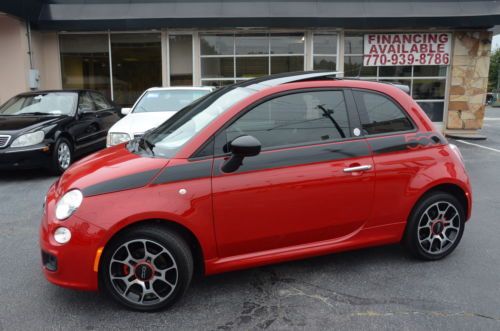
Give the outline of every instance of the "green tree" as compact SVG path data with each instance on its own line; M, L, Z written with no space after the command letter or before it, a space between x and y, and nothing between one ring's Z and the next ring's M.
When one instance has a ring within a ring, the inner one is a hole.
M498 85L499 74L500 68L500 49L498 49L492 53L490 61L489 78L488 90L491 91L496 89Z

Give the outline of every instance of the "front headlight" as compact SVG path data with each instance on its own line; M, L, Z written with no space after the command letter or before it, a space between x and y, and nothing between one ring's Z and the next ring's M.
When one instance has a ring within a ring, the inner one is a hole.
M83 195L80 190L76 189L69 191L64 195L58 202L56 206L55 215L58 220L64 220L71 216L80 206L83 200Z
M122 143L130 141L131 139L130 135L126 133L122 133L110 132L112 133L108 133L107 140L107 145L108 147L116 145Z
M11 147L23 147L30 146L38 144L42 142L45 136L44 132L42 131L36 131L36 132L24 134L15 139L11 145Z

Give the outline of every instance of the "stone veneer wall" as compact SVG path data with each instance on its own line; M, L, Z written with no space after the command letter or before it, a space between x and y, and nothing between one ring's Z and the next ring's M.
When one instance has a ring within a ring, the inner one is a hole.
M450 92L448 108L448 115L447 128L454 130L458 129L475 130L482 128L485 108L485 100L487 89L492 33L487 31L465 32L454 32L454 46L452 59Z

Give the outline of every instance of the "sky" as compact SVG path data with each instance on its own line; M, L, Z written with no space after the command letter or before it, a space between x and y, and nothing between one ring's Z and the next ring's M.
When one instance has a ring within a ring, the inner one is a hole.
M500 48L500 34L499 34L493 37L492 47L492 50L495 50Z

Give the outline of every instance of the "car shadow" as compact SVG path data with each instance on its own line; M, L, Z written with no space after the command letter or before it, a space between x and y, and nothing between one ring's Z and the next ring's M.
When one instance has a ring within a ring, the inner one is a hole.
M400 245L391 245L334 254L254 268L241 270L203 277L195 277L190 288L183 299L168 310L145 315L149 316L166 313L180 316L190 311L205 311L209 309L217 309L218 304L226 305L228 300L235 297L244 301L248 298L263 296L263 292L272 292L275 287L311 286L320 286L309 283L304 279L329 279L332 283L327 285L335 287L335 279L350 279L354 273L373 268L381 264L388 265L404 265L410 263L425 263L414 260L407 256ZM82 310L98 319L98 315L104 316L111 312L129 311L128 309L115 303L105 295L91 292L72 291L54 286L50 287L47 300L64 306L66 311Z

